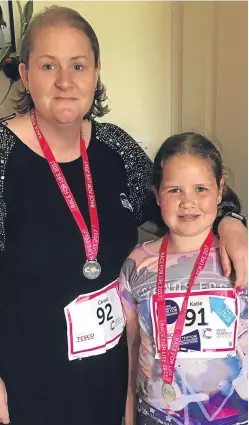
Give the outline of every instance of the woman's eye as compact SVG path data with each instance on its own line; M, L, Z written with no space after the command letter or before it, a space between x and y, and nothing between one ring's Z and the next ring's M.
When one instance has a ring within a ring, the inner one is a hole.
M180 191L180 189L179 188L175 188L170 190L169 189L169 193L179 193Z
M197 187L196 190L198 192L203 192L207 190L205 187Z
M52 64L44 64L43 67L43 69L47 70L51 70L55 69L55 66Z
M83 65L79 64L75 64L73 67L74 70L78 71L82 71L84 69Z

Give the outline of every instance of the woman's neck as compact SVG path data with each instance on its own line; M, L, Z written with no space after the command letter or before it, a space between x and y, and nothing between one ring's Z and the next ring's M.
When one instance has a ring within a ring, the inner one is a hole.
M80 156L80 138L81 132L83 133L86 147L88 147L90 141L91 133L91 125L90 121L83 121L80 117L80 119L69 124L64 124L53 122L45 120L36 110L36 117L38 125L53 153L58 162L65 162L74 160Z
M172 231L170 231L168 237L169 237L168 252L169 253L182 253L186 252L197 251L199 250L206 239L211 229L212 228L208 228L202 233L198 235L194 236L185 236L179 235L175 233Z

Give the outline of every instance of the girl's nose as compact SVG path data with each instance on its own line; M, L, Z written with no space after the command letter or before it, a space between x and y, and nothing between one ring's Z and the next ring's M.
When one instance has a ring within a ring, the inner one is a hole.
M190 208L194 208L196 203L196 197L192 194L183 194L182 199L181 197L180 207L183 208L187 209Z

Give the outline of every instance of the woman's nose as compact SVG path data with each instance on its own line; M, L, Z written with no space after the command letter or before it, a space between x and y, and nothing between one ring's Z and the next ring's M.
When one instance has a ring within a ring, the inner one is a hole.
M69 71L60 69L61 70L58 70L56 81L56 86L64 90L65 90L71 87L72 85L72 81L71 74Z

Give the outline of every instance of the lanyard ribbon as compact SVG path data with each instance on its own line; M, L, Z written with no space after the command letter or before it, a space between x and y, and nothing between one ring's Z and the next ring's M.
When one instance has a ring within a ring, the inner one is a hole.
M80 147L83 165L83 170L84 174L86 191L88 200L88 204L90 215L92 239L89 233L87 226L70 189L61 169L54 156L49 146L38 125L34 109L30 111L30 115L34 130L44 155L47 160L51 170L54 176L64 198L79 228L83 238L87 260L88 261L96 261L98 252L99 242L99 223L94 191L90 167L86 148L82 133L80 139Z
M181 310L175 326L170 349L168 346L167 327L166 304L165 302L166 294L165 288L166 284L166 265L168 242L168 236L164 237L161 245L158 264L157 285L158 324L160 347L161 352L162 372L163 380L165 383L172 384L176 359L180 344L186 316L187 312L188 303L192 288L196 279L205 266L213 240L213 232L211 231L201 247L199 254L192 273L190 279L184 298Z

